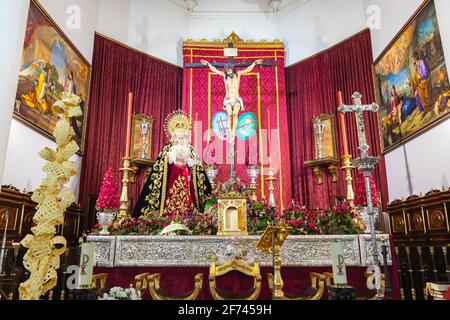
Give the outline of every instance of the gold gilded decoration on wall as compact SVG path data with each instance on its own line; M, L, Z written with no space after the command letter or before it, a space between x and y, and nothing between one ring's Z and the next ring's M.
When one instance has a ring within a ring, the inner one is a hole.
M184 42L183 46L215 46L215 47L219 46L228 47L228 43L232 43L234 47L245 48L284 48L284 44L281 40L277 39L270 41L263 39L259 41L254 41L250 39L248 40L244 40L238 36L234 31L229 36L222 40L218 39L213 39L215 40L210 41L206 39L202 39L197 41L192 39L188 39Z
M39 153L40 157L47 161L43 168L47 176L33 194L32 200L37 202L37 210L33 218L35 226L31 228L32 233L25 236L21 243L28 250L23 259L24 267L31 273L28 280L20 284L19 293L21 300L37 300L57 284L57 270L60 265L60 256L66 251L66 239L62 236L55 236L57 227L63 224L65 210L76 200L72 190L63 187L77 171L76 163L68 160L80 149L74 138L75 132L70 123L70 118L82 116L82 112L79 105L81 101L80 97L69 93L63 93L60 100L53 105L52 112L60 118L56 124L53 135L57 144L56 151L46 147Z

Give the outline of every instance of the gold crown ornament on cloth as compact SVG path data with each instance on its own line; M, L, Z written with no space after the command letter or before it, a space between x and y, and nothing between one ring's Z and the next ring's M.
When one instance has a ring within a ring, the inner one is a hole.
M176 134L191 135L192 126L190 117L186 115L183 111L179 110L173 112L166 118L164 126L166 134L170 137Z

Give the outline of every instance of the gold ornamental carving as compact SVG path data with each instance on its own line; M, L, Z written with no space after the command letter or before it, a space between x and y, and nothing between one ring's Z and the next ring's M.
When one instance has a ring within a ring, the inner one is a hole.
M393 232L398 233L396 232L400 232L404 233L405 231L405 222L403 218L403 216L393 216L392 218Z
M32 234L26 235L21 244L28 249L23 259L23 265L31 273L28 280L20 284L19 295L21 300L37 300L47 292L57 285L57 270L60 266L60 256L66 251L66 239L62 236L55 236L57 227L62 225L64 221L64 211L76 200L72 190L63 187L77 171L77 164L68 160L80 149L73 139L75 133L70 124L70 118L82 116L82 112L79 106L81 99L76 95L69 93L61 93L61 99L52 106L52 110L60 119L56 124L53 134L57 145L55 150L46 147L39 153L40 157L47 161L43 168L46 176L39 187L34 192L32 198L37 204L37 210L33 218L35 226L31 228Z
M247 226L247 199L238 194L232 192L221 196L218 200L218 231L217 235L222 236L244 236L248 235Z
M256 300L259 296L261 288L261 280L260 267L258 262L254 262L253 264L248 264L238 259L226 261L222 264L216 264L215 256L212 256L209 271L209 284L210 292L214 300ZM234 271L236 271L253 278L253 287L249 290L243 293L235 293L227 292L223 289L218 288L216 281L216 279L224 275Z
M222 40L220 39L215 39L211 41L204 39L198 40L188 39L184 41L184 46L200 46L204 47L206 46L223 47L227 47L231 42L235 48L284 48L284 44L281 40L277 39L270 41L264 39L257 41L251 40L253 39L244 40L238 36L234 31L231 34Z
M440 209L436 209L431 211L431 212L427 210L428 225L429 225L430 230L434 230L445 229L446 225L445 221L446 222L444 213Z

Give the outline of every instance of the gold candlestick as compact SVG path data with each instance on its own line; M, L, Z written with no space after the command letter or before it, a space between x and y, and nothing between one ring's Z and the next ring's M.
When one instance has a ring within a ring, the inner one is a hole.
M268 177L264 180L268 181L269 185L268 184L269 196L269 202L268 204L273 207L277 206L276 205L274 191L275 190L274 181L278 180L274 177L274 168L271 168L271 167L267 169L268 173Z
M123 160L123 166L124 167L119 170L123 172L122 183L122 189L120 199L120 207L118 216L116 220L118 222L122 221L122 219L127 217L128 215L127 211L128 205L128 184L130 181L130 172L133 173L134 171L131 167L130 158L128 157L124 157Z
M250 185L250 187L249 187L251 191L250 200L253 202L257 202L257 192L256 194L257 186L255 185Z
M352 156L347 154L342 156L343 165L344 166L340 169L345 170L345 179L347 187L347 194L346 196L347 200L351 206L352 207L354 207L354 193L352 184L353 180L352 175L352 169L354 169L354 165L353 167L351 163Z

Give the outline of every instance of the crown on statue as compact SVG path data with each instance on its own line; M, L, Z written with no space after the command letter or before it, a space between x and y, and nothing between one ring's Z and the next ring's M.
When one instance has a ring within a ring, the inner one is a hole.
M186 115L183 111L177 110L169 115L166 119L164 124L166 134L171 137L176 134L187 135L191 135L192 126L190 117Z

